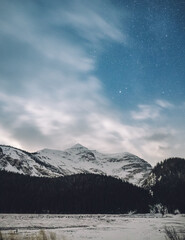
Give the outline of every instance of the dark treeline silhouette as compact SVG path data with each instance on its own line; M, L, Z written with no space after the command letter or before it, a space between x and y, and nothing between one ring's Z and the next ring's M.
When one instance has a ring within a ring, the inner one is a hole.
M174 212L177 208L181 213L185 213L185 159L179 158L169 158L160 163L159 163L153 168L151 176L153 179L155 175L155 184L152 184L152 186L148 185L148 189L151 189L153 192L154 201L157 203L161 203L167 207L169 212ZM149 178L149 183L150 181L150 176Z
M152 187L154 194L155 201L161 202L162 204L166 205L169 211L172 212L176 209L180 210L180 212L185 213L185 160L180 158L170 158L159 164L155 167L154 172L156 172L156 175L162 176L160 180L160 181L155 182L157 183Z
M136 211L140 213L144 213L149 211L149 204L151 204L151 197L148 191L121 180L106 176L93 174L81 174L55 178L46 178L32 177L19 174L2 171L0 171L0 212L3 213L70 213L74 214L81 213L126 213L130 211Z

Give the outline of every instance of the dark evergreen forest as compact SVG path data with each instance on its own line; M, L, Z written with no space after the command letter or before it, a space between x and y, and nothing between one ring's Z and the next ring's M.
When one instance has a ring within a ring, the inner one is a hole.
M146 180L145 189L133 185L127 182L108 176L93 174L80 174L62 177L54 178L33 177L4 171L0 171L0 213L63 213L67 214L90 213L127 213L130 211L135 211L138 213L144 213L149 212L150 205L155 205L156 203L160 203L167 208L169 212L174 212L177 208L181 213L185 213L185 160L180 158L170 158L156 165L153 169L150 175ZM155 178L155 184L150 185L151 180ZM149 192L154 194L149 194Z
M106 176L93 174L81 174L55 178L45 178L33 177L2 171L0 171L0 213L69 213L73 214L82 213L126 213L130 211L135 211L139 213L144 213L149 211L149 203L150 205L152 200L148 191L121 180Z
M158 203L161 203L167 207L169 212L174 212L174 210L178 209L181 213L185 213L185 159L179 158L169 158L160 163L157 164L152 171L152 172L156 177L156 183L150 188L153 192L154 201Z

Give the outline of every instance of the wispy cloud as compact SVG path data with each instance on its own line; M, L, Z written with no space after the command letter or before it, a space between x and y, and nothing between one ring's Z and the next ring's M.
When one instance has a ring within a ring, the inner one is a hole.
M89 55L89 47L100 47L105 40L116 42L123 41L124 37L119 28L119 21L117 13L107 1L106 7L109 13L109 17L101 8L102 2L97 0L97 4L91 4L83 1L61 2L59 0L57 5L47 1L51 8L43 9L33 1L23 5L18 2L9 2L3 1L3 11L0 18L1 31L1 35L4 40L2 47L7 51L2 61L0 103L1 113L1 129L6 129L7 135L6 139L1 137L1 143L7 143L8 139L10 143L16 143L17 146L21 146L31 150L46 146L61 148L66 145L78 141L85 143L99 136L99 141L105 141L106 137L110 140L114 134L111 133L113 126L109 128L105 125L100 123L102 118L110 118L109 108L111 104L104 96L101 81L93 74L96 64L96 60ZM11 52L11 45L18 51ZM74 31L70 35L70 29ZM12 77L11 71L15 72Z
M103 40L111 40L121 42L125 42L126 38L122 33L118 27L116 25L115 17L114 13L115 14L113 10L109 9L108 14L109 15L105 16L106 11L100 7L102 1L98 1L100 2L97 2L98 6L95 10L94 7L94 3L91 9L91 6L86 7L84 4L80 4L74 5L68 10L63 10L57 13L57 19L59 24L60 22L61 17L60 19L61 14L63 16L65 20L63 23L69 25L77 31L80 36L92 42L95 42Z
M166 109L171 108L174 106L172 103L171 103L165 100L158 99L157 101L156 99L156 104L163 108L168 108Z
M163 112L165 109L169 109L173 107L173 104L165 100L159 99L155 101L156 102L152 104L138 105L138 110L136 111L131 111L131 115L133 119L138 120L150 120L148 119L154 120L161 117Z
M126 33L120 30L120 20L119 11L114 8L108 0L105 7L101 1L93 1L93 5L90 1L58 1L56 5L47 0L40 3L36 1L30 1L23 5L18 1L2 1L2 6L0 14L0 33L2 41L1 47L0 66L0 143L9 144L32 151L45 147L62 149L78 142L90 148L95 148L100 151L109 152L122 152L126 151L134 153L150 161L157 161L173 151L168 147L172 144L177 151L183 147L175 145L174 135L183 138L180 133L176 133L173 126L162 126L159 120L166 110L173 111L173 104L161 99L156 101L152 104L139 104L137 110L121 112L116 107L105 95L102 82L95 74L98 61L89 54L90 48L97 48L102 51L106 42L126 44L127 40ZM147 120L157 121L158 124L148 124ZM47 2L47 9L41 5ZM124 118L124 114L129 116L126 121Z
M67 98L57 103L50 100L44 97L44 101L40 99L33 100L20 98L15 96L7 96L4 94L0 94L1 104L1 111L5 115L1 120L1 130L6 128L6 133L1 140L5 143L11 142L20 147L21 146L27 149L36 150L39 148L46 147L62 149L78 142L90 148L94 148L100 151L107 152L129 152L134 153L154 163L161 159L171 155L175 147L179 152L180 148L175 142L180 133L169 126L158 127L153 125L142 123L140 125L124 123L117 115L116 117L117 112L110 109L108 102L104 99L99 97L100 102L94 102L94 90L91 94L89 90L89 97L87 102L82 105L82 99L77 98L77 102L74 102L73 99ZM83 90L79 93L83 96ZM10 119L8 124L6 119ZM92 85L89 89L93 89ZM15 139L19 139L18 143Z
M132 118L136 120L140 120L155 119L159 117L160 115L160 108L157 107L152 105L138 105L138 111L132 111L131 114Z

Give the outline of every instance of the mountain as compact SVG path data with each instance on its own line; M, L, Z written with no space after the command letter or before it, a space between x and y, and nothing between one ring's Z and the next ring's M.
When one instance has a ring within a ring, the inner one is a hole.
M31 153L9 146L0 145L0 169L3 170L32 176L47 177L52 177L63 176L82 173L92 173L111 176L123 179L137 185L141 185L144 179L146 179L152 168L151 165L142 159L134 155L129 153L109 154L104 154L100 153L95 150L91 150L79 144L77 144L72 147L63 151L58 150L46 149L33 153Z
M153 193L154 201L158 203L161 203L166 206L170 212L174 212L177 208L180 212L185 212L185 159L179 158L169 158L160 163L157 164L152 170L147 179L143 182L143 186L147 189L151 191Z

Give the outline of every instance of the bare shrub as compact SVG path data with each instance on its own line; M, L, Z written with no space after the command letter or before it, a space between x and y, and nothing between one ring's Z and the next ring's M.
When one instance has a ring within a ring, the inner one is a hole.
M15 232L10 232L5 234L5 233L3 234L0 230L0 240L57 240L56 234L57 233L51 232L48 233L43 230L41 230L36 234L26 235L22 235L22 236L19 234ZM64 240L66 239L62 237L62 239Z
M3 236L3 240L20 240L20 238L18 238L18 236L16 232L12 231L11 232L4 235Z
M52 232L50 232L50 239L52 240L56 240L56 233Z
M163 216L168 213L168 211L167 207L163 205L160 203L158 204L148 206L150 207L150 213L153 214L159 213L163 215L161 216Z
M165 227L166 240L185 240L185 236L183 236L178 233L177 232L174 228L175 227Z
M0 232L0 240L3 240L3 237L1 231Z
M177 209L175 209L174 212L175 215L180 214L180 211Z
M17 240L17 237L15 233L13 232L9 232L11 233L3 234L1 231L0 233L0 240Z
M38 240L49 240L45 231L44 230L41 230L39 231Z

